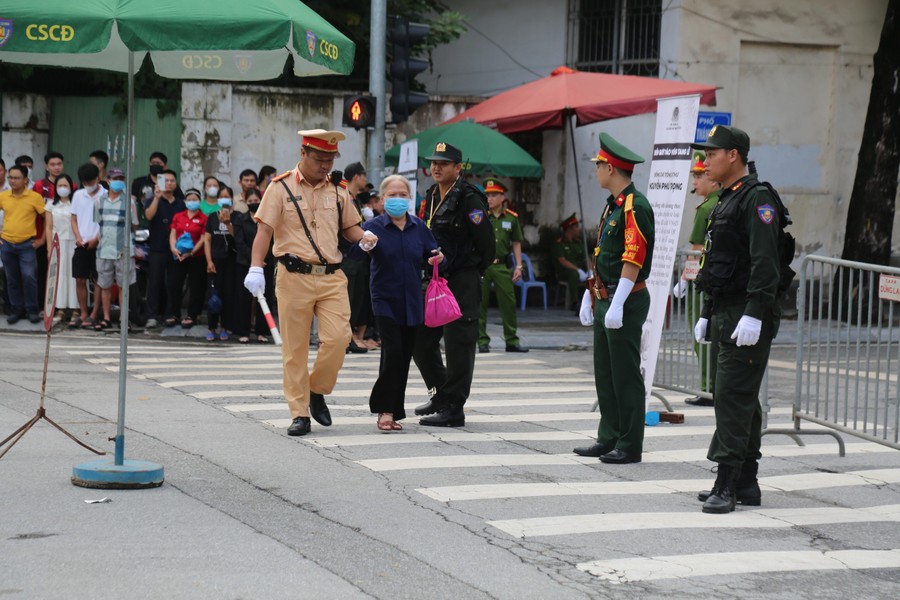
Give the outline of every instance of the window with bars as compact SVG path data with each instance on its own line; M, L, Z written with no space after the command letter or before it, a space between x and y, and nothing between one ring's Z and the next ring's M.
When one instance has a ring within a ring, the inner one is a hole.
M662 0L569 0L569 64L576 70L657 77L659 73L660 36Z

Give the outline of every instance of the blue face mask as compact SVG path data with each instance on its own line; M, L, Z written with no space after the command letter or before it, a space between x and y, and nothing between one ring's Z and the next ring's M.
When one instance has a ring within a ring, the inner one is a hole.
M401 197L395 197L391 198L386 198L384 202L385 211L392 217L397 218L408 212L409 206L409 199Z
M116 193L121 193L125 191L126 187L125 181L117 180L111 180L109 186L110 184L110 190Z
M198 210L200 206L200 202L198 201L186 201L185 204L186 208L190 211L194 211Z
M232 200L228 198L221 198L219 199L218 200L218 205L223 208L226 207L231 207L232 205Z

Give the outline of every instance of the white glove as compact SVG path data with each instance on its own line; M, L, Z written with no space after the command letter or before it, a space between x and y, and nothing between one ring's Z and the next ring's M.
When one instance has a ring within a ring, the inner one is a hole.
M590 277L590 273L581 269L578 269L579 276L579 280L582 282L586 281Z
M687 293L688 288L688 284L687 280L683 279L679 279L679 282L673 287L672 292L673 296L677 299L681 299L685 297Z
M362 250L369 252L376 246L378 239L376 235L370 231L365 231L364 235L359 241L359 245Z
M265 279L263 267L251 266L244 280L244 286L250 293L254 297L265 290Z
M361 214L364 220L367 221L371 220L375 216L372 208L366 206L361 209Z
M626 278L621 278L617 285L615 293L609 309L606 314L604 323L607 329L620 329L623 325L623 310L624 304L636 283Z
M745 315L740 318L735 330L731 336L731 339L736 339L736 346L750 346L754 345L759 341L762 323L761 320Z
M583 326L591 326L594 320L592 307L591 304L591 294L590 290L585 290L579 312L579 317L580 321Z
M702 344L706 344L710 343L706 338L708 326L708 319L700 317L696 323L694 329L694 337L696 342Z

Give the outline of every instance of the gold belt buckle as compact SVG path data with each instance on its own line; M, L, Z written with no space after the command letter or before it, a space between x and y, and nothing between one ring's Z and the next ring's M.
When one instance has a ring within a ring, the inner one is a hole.
M316 275L322 275L326 274L326 266L324 265L311 265L311 274Z

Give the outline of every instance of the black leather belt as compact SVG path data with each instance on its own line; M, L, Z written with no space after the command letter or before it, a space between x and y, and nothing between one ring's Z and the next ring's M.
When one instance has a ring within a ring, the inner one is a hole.
M287 270L294 273L320 275L331 274L341 269L341 263L324 265L307 263L295 255L291 254L286 254L277 258L280 263L284 265Z

